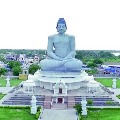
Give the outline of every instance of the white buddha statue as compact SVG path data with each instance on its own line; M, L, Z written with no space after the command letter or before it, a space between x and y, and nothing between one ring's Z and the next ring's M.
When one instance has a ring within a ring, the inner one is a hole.
M71 35L65 34L65 33L67 29L66 23L64 19L65 18L59 18L58 22L57 23L57 27L56 27L58 34L52 35L48 37L48 41L47 54L49 58L45 59L40 62L41 70L44 71L81 71L82 67L82 62L79 60L75 59L75 53L76 55L75 48L75 37Z

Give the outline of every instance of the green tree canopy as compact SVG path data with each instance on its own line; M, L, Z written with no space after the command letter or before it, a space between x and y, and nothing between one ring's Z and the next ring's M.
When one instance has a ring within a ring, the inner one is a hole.
M103 61L101 59L97 58L93 60L93 63L98 64L103 64Z
M110 52L105 51L107 52L104 51L100 51L99 54L99 58L114 58L115 56Z
M34 74L39 68L40 70L40 66L36 64L32 64L31 66L30 64L29 70L29 74Z
M16 66L12 68L13 75L15 76L19 76L19 74L22 70L20 66Z
M97 65L97 64L93 62L89 62L87 65L87 67L93 68L98 66Z
M18 61L9 61L9 63L8 64L11 69L17 66L20 66L22 64Z
M5 63L6 63L6 59L1 55L0 57L0 61L4 62Z
M4 68L0 68L0 76L2 75L6 75L4 74L8 71Z

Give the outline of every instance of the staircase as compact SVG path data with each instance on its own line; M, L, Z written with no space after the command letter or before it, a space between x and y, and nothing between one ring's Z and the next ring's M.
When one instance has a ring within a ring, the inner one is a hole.
M60 109L58 110L62 109L60 110L67 109L67 104L63 103L65 104L61 103L53 103L51 109Z
M44 108L49 109L51 109L51 103L52 99L51 96L45 96L44 101Z
M68 96L67 108L73 108L73 107L75 104L75 100L74 96Z

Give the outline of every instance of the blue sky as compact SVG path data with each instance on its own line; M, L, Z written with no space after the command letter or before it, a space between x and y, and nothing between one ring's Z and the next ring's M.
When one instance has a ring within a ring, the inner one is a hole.
M60 17L64 17L67 23L68 31L65 33L74 35L76 39L76 49L87 50L120 50L120 44L119 46L120 40L120 1L118 0L1 0L0 3L0 48L3 49L46 49L47 47L47 39L49 35L56 34L56 25L57 21Z

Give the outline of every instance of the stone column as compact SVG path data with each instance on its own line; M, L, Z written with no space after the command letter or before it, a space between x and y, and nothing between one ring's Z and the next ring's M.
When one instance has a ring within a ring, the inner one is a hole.
M88 94L90 90L90 89L89 85L88 88Z
M69 83L69 87L68 87L70 91L71 89L71 83Z
M6 82L7 80L6 87L10 87L10 79L11 78L7 77Z
M52 97L52 103L53 105L53 101L54 101Z
M32 108L31 106L31 114L36 114L37 110L36 102L37 102L36 98L33 94L32 98L31 103Z
M50 90L52 90L52 83L50 83Z
M34 92L33 89L33 85L32 88L32 94Z
M111 81L113 81L112 89L113 87L115 90L116 86L116 78L115 78Z
M87 115L87 110L86 105L87 103L86 98L82 98L81 104L82 108L82 115Z
M56 104L58 102L58 98L56 96Z
M64 97L61 99L63 99L62 104L64 104Z
M67 88L65 88L65 94L67 94Z

